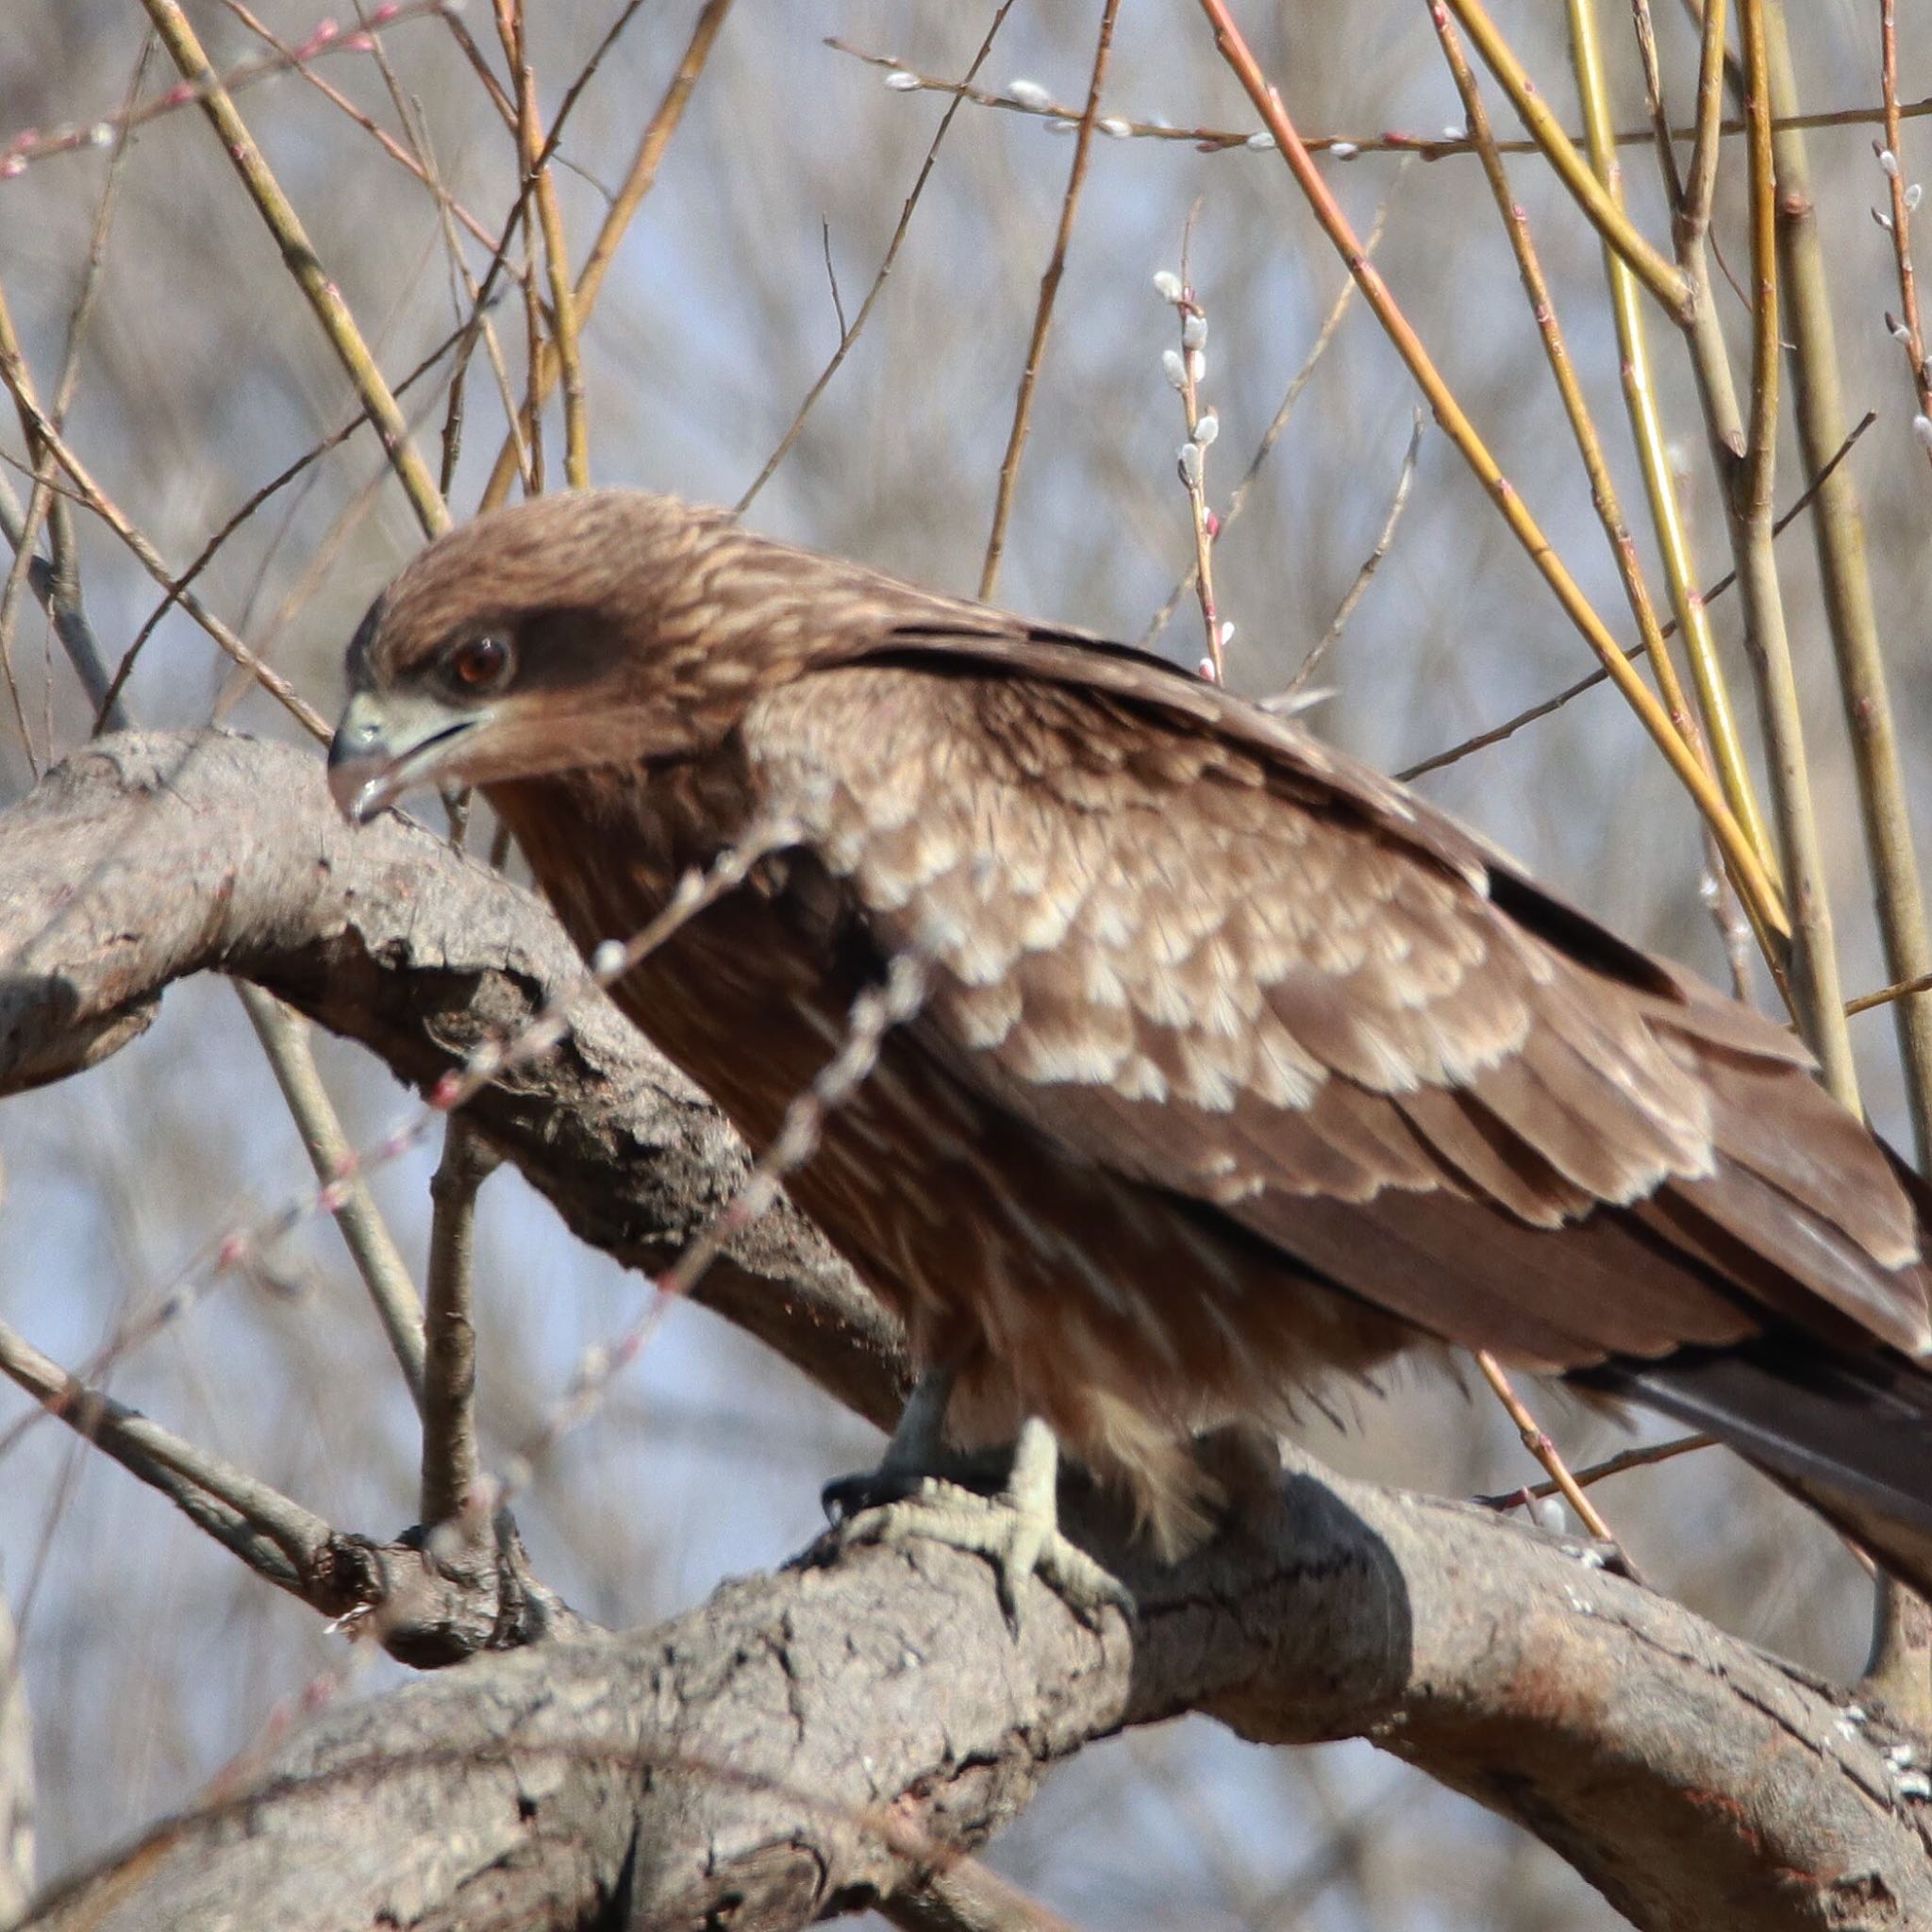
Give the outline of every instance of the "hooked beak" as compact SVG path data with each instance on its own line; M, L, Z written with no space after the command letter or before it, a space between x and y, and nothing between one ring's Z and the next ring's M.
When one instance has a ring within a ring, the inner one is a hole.
M490 710L458 710L425 696L401 693L385 696L358 691L345 708L330 747L327 763L329 790L338 808L352 824L362 824L406 792L427 782L447 767L458 745L489 721Z

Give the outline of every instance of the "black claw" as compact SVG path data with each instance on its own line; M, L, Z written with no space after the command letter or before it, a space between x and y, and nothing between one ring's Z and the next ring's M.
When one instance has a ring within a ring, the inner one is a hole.
M868 1509L907 1500L916 1495L925 1478L921 1472L874 1470L848 1474L827 1482L821 1491L821 1504L828 1522L835 1526Z

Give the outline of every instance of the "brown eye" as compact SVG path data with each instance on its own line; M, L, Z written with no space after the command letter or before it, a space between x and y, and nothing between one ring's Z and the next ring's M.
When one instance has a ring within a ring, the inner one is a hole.
M451 652L445 661L451 682L463 691L478 694L494 689L506 682L513 665L513 654L508 641L498 634L486 633L465 641Z

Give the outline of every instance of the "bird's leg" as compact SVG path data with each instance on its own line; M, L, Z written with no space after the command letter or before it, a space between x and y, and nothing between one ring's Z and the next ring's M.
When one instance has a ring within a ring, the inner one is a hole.
M1095 1622L1102 1607L1113 1604L1132 1615L1132 1596L1109 1572L1064 1536L1059 1527L1058 1504L1058 1443L1048 1423L1029 1416L1019 1428L1007 1486L991 1497L950 1480L925 1474L909 1493L844 1518L837 1533L841 1543L928 1539L986 1557L994 1568L1000 1600L1009 1623L1017 1627L1019 1585L1037 1574L1086 1622ZM943 1415L943 1396L937 1398L938 1415L929 1417L922 1407L924 1382L913 1392L880 1473L911 1474L910 1467L894 1468L895 1453L909 1454L908 1428L931 1430L931 1445L937 1449L938 1422Z
M955 1366L939 1366L924 1370L910 1391L877 1468L834 1479L823 1488L820 1498L828 1517L836 1523L918 1494L922 1485L946 1466L943 1435L946 1412L957 1378Z

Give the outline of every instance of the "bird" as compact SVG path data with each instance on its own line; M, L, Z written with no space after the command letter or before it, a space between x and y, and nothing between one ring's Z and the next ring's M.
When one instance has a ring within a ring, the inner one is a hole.
M650 924L693 875L729 882L610 988L617 1004L764 1149L873 1005L874 1056L786 1186L903 1323L919 1376L854 1533L931 1535L989 1556L1007 1602L1031 1574L1080 1604L1123 1598L1110 1574L1061 1532L1055 1499L1063 1454L1124 1497L1157 1559L1174 1559L1210 1533L1224 1501L1195 1441L1224 1424L1272 1431L1408 1351L1474 1350L1617 1403L1634 1401L1721 1438L1922 1591L1932 1587L1932 1355L1925 1184L1815 1080L1812 1058L1792 1031L1608 930L1438 808L1281 716L1154 656L764 538L726 512L637 491L563 491L484 515L432 542L375 601L347 652L348 698L328 755L333 796L358 822L420 786L479 787L585 957ZM948 1454L1010 1444L1003 1485L948 1480Z

